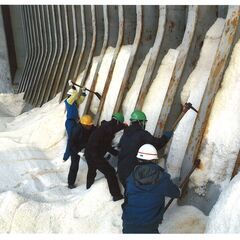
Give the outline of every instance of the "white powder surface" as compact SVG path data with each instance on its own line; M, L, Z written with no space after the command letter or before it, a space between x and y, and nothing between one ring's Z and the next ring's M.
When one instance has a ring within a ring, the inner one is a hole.
M189 77L181 93L181 98L182 104L189 102L197 109L198 109L201 103L202 99L215 57L216 53L221 37L225 21L224 19L218 18L213 25L208 31L205 37L203 45L201 50L200 57L195 68ZM169 152L167 159L167 168L169 172L173 178L179 177L181 167L184 156L189 140L192 130L193 126L197 116L195 112L190 109L183 117L174 133Z
M219 198L217 202L214 206L210 213L208 221L206 226L206 230L205 233L240 233L240 206L239 202L240 196L240 173L237 174L232 180L228 186L224 189Z
M115 49L116 48L110 47L108 47L105 53L99 70L97 80L94 91L97 92L102 95L107 78L109 72ZM91 104L90 109L93 114L96 114L97 112L100 101L99 100L96 96L93 96Z
M229 183L238 154L240 147L240 77L239 79L240 71L239 67L240 57L240 41L238 41L234 48L229 65L224 75L223 81L214 101L208 121L206 130L205 131L200 150L199 158L201 159L202 165L201 169L196 170L192 176L191 181L193 186L196 187L196 191L201 194L204 194L205 187L208 181L211 181L222 186L222 188Z
M117 57L113 72L112 77L107 94L105 100L103 108L101 114L100 121L105 120L110 120L112 116L112 115L118 95L122 82L129 58L131 53L132 45L124 45L126 46L122 46Z
M167 93L168 88L176 62L179 52L179 51L173 49L169 49L168 53L165 55L159 68L158 71L157 75L153 81L151 85L145 98L142 110L146 115L148 120L146 126L146 130L153 134L157 125L158 120L162 107L164 99Z
M208 217L203 214L200 210L192 206L179 206L173 202L172 204L167 210L164 215L164 217L162 223L159 227L159 232L164 234L175 233L204 233L205 229L205 227Z
M134 110L135 106L137 102L138 96L141 89L142 84L147 68L151 54L151 48L145 58L143 62L137 72L136 77L124 100L122 105L123 113L125 118L125 122L129 124L130 121L129 121L131 114Z

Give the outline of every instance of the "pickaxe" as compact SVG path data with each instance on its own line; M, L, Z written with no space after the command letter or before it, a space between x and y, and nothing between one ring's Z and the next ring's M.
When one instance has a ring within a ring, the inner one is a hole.
M79 85L75 83L71 80L68 81L69 86L73 86L73 85L77 86L81 88L83 88L87 91L92 93L96 95L99 100L100 100L102 96L97 92L91 90L86 88L83 86Z
M197 113L199 112L194 108L190 102L189 103L185 103L183 107L183 109L181 113L175 122L172 128L172 130L173 132L176 128L178 124L188 110L191 109Z

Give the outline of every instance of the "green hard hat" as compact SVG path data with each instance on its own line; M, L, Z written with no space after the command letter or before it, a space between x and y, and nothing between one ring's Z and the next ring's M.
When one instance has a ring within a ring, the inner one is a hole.
M124 117L122 113L118 112L114 114L113 113L112 118L117 120L118 121L122 123L124 122Z
M130 119L130 121L134 122L135 121L147 121L147 119L145 113L139 110L136 110L132 112Z

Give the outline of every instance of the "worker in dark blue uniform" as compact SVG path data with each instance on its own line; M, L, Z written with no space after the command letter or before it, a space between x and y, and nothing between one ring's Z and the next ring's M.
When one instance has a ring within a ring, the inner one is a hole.
M165 197L176 198L180 197L181 192L177 185L174 184L170 178L170 175L164 171L165 170L155 163L158 157L156 148L150 144L145 144L138 150L137 156L138 162L133 171L126 180L124 198L124 202L122 205L123 212L122 216L123 224L123 233L158 233L158 225L162 222L165 204Z
M73 127L77 125L79 123L79 119L78 108L80 104L84 101L86 94L84 90L80 90L79 93L73 85L72 87L67 93L67 97L64 101L66 108L66 112L67 110L65 125L68 139L67 140L67 144L66 149L63 158L64 162L65 161L70 157L70 140L72 132Z
M120 151L118 157L118 173L119 179L124 187L126 179L130 174L133 170L136 164L137 164L137 160L136 156L139 148L144 144L148 143L153 145L158 151L169 141L173 134L173 131L164 132L163 136L159 138L152 136L149 132L145 130L145 125L147 121L146 115L141 111L135 110L131 115L130 122L131 120L131 125L125 129L119 143Z

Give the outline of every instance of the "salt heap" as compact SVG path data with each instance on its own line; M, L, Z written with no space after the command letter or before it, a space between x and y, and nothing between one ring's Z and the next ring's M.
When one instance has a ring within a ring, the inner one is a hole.
M240 73L239 65L240 57L240 39L235 46L227 69L225 72L222 84L216 96L212 107L210 116L208 120L207 127L205 131L200 150L199 158L201 159L202 165L201 169L195 171L191 178L191 184L199 194L204 194L206 185L210 181L221 186L223 188L229 183L238 154L240 147L240 81L239 77Z
M210 73L215 57L218 45L220 41L224 26L225 20L219 17L208 31L207 33L201 50L200 57L194 70L190 75L185 85L181 94L181 98L182 104L190 101L197 110L200 105L203 95ZM173 178L179 177L181 167L184 156L188 143L192 130L196 117L196 113L190 110L183 117L174 133L171 144L167 160L167 168L169 172Z
M150 57L152 48L151 48L145 58L143 62L137 72L136 77L123 102L122 107L123 113L125 118L125 122L129 124L130 121L129 121L131 113L134 111L135 106L137 102L138 96L143 82L144 76L146 72Z
M178 50L170 49L169 49L168 53L165 55L158 70L157 76L156 76L151 85L145 98L142 110L146 115L148 120L146 126L146 130L153 134L155 130L161 110L165 96L166 96L168 88L176 62L179 52Z
M108 91L105 100L103 108L101 114L100 121L103 120L110 120L112 116L112 115L118 95L122 82L129 58L131 53L132 45L126 45L122 46L117 57L112 76Z
M237 174L232 180L228 186L224 189L219 198L217 202L214 206L210 213L208 221L206 227L206 233L240 233L240 206L239 202L240 196L240 173Z
M115 48L111 47L108 47L104 55L98 74L97 80L94 91L99 93L102 95L107 78L108 74L114 54ZM90 109L93 114L96 114L98 109L99 104L99 100L94 94L91 103Z

